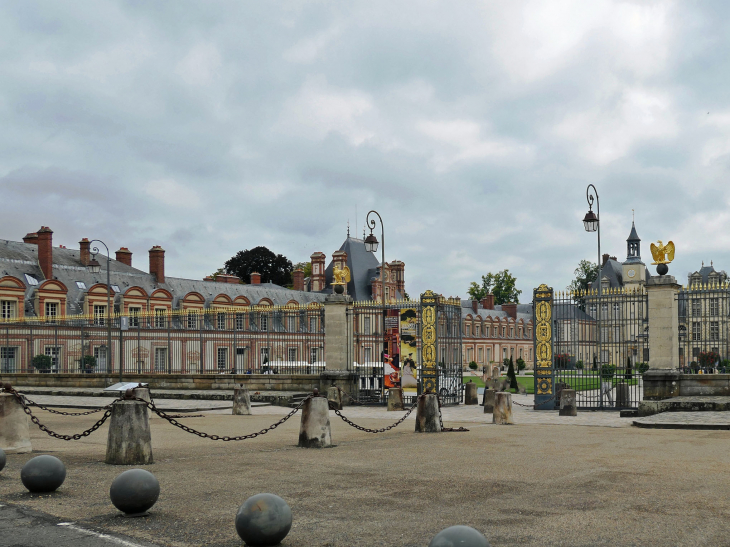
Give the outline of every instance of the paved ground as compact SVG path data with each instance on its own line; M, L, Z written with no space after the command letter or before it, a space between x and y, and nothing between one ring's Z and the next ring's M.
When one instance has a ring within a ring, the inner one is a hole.
M146 542L142 543L136 540L116 534L112 535L102 532L85 528L69 522L63 522L59 519L43 513L25 508L0 504L0 546L7 547L155 547L151 544Z
M719 412L711 411L704 411L700 412L665 412L646 417L632 419L632 424L638 427L653 428L678 429L725 429L730 430L730 411L723 411Z
M239 505L252 494L267 491L280 495L291 505L296 520L284 546L357 547L361 546L424 547L440 529L460 522L484 531L493 546L730 546L730 475L722 471L730 464L730 431L647 430L631 427L632 420L607 412L586 412L573 419L515 407L516 426L495 426L478 406L443 409L446 425L469 427L469 433L414 434L413 416L395 430L375 435L354 430L331 413L334 448L322 450L296 449L299 415L263 437L237 443L214 442L190 435L153 416L151 422L155 463L147 467L161 481L162 495L147 519L121 519L107 497L110 483L125 468L104 465L106 427L76 442L58 441L32 428L35 453L52 453L68 465L67 481L55 494L39 496L27 493L18 479L21 466L33 455L9 455L7 467L0 473L0 503L41 511L82 528L126 536L163 547L240 547L232 521ZM288 412L281 407L261 407L251 416L232 416L225 410L208 411L204 418L190 418L184 423L209 432L232 435L261 430ZM383 427L402 415L378 408L347 407L345 414L368 427ZM64 433L78 432L95 422L95 416L68 417L39 413L45 425Z

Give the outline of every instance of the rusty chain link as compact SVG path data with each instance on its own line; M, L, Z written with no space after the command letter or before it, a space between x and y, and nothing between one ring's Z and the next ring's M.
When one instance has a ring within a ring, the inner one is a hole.
M440 398L438 394L436 394L438 406L439 416L440 427L442 432L468 432L469 430L463 427L455 428L445 428L443 424L442 413L441 409L442 405Z
M32 422L39 427L40 430L55 438L66 441L77 440L88 436L102 426L111 415L111 408L114 402L107 406L104 415L90 428L80 433L69 435L60 434L53 431L44 425L40 423L39 419L33 414L25 400L25 397L12 388L6 385L3 390L14 395Z
M344 422L353 427L364 432L371 433L381 433L395 428L408 418L408 417L418 405L418 399L423 396L419 396L419 397L409 410L405 413L406 414L393 424L384 428L376 429L372 429L361 426L353 422L341 413L337 408L333 406L331 401L329 401L330 405L330 410L333 410Z
M46 406L40 404L29 399L23 394L19 394L25 401L28 406L33 406L38 408L44 411L55 414L69 416L78 416L94 414L110 408L114 403L114 401L108 405L101 407L95 408L87 411L77 412L71 412L55 410Z

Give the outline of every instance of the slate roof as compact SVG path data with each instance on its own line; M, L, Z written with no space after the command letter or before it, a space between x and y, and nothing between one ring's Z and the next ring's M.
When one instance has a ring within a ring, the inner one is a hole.
M461 314L463 319L470 315L473 317L478 315L484 318L490 317L494 319L504 319L509 317L508 313L502 310L502 305L495 305L495 310L489 310L479 306L475 314L471 306L472 300L461 300ZM532 320L533 311L532 310L532 304L517 304L517 320L521 319L526 323Z
M379 270L380 264L375 255L378 254L365 251L364 240L348 237L346 239L338 250L347 252L347 265L351 273L351 280L347 286L347 294L357 301L372 300L371 280L374 278L379 278ZM327 290L322 292L332 292L331 284L333 280L332 269L333 271L333 261L330 262L325 271L326 284L328 285Z
M691 284L691 278L694 274L699 273L702 279L702 283L708 283L710 274L715 273L717 274L719 279L722 280L727 279L727 274L724 270L719 272L715 270L714 265L707 266L703 265L698 272L695 272L688 275L688 283Z
M199 292L206 300L207 305L219 294L227 294L232 300L239 296L245 296L252 304L256 304L266 297L275 305L284 305L292 299L301 304L324 301L324 294L290 290L280 286L269 283L250 285L210 282L201 280L193 280L166 276L165 283L157 283L155 277L148 273L112 259L111 264L110 283L119 287L121 295L132 286L140 286L149 295L159 288L168 290L173 296L173 308L178 308L185 295L191 292ZM98 283L106 284L107 257L96 256L101 265L101 271L95 275L91 273L80 263L80 250L53 247L53 277L68 287L66 314L82 314L84 296L89 288ZM45 280L38 262L38 245L4 240L0 240L0 277L8 275L16 277L25 283L27 287L25 295L25 313L29 316L37 315L37 311L33 309L33 298L38 286L30 285L24 274L32 275L41 285ZM80 288L76 282L83 282L86 288Z
M604 264L601 270L601 278L608 278L609 286L613 288L623 286L623 277L622 264L616 260L610 259ZM598 280L595 280L591 285L592 288L597 289L598 287Z

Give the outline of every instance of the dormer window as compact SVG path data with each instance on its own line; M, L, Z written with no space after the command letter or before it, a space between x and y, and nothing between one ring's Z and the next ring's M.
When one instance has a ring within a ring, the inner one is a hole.
M76 281L76 287L82 290L86 290L87 288L84 282L80 281Z
M35 277L29 274L25 274L26 282L27 280L28 285L34 286L38 286L39 282Z
M118 285L111 285L112 290L116 293L120 293L120 289Z

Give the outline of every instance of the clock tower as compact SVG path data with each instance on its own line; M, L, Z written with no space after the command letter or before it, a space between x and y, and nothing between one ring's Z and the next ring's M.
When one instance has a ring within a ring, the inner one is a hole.
M623 283L626 288L638 287L646 282L646 265L641 261L640 250L640 239L636 231L634 222L632 220L632 227L631 232L627 240L627 260L622 264L623 276Z

